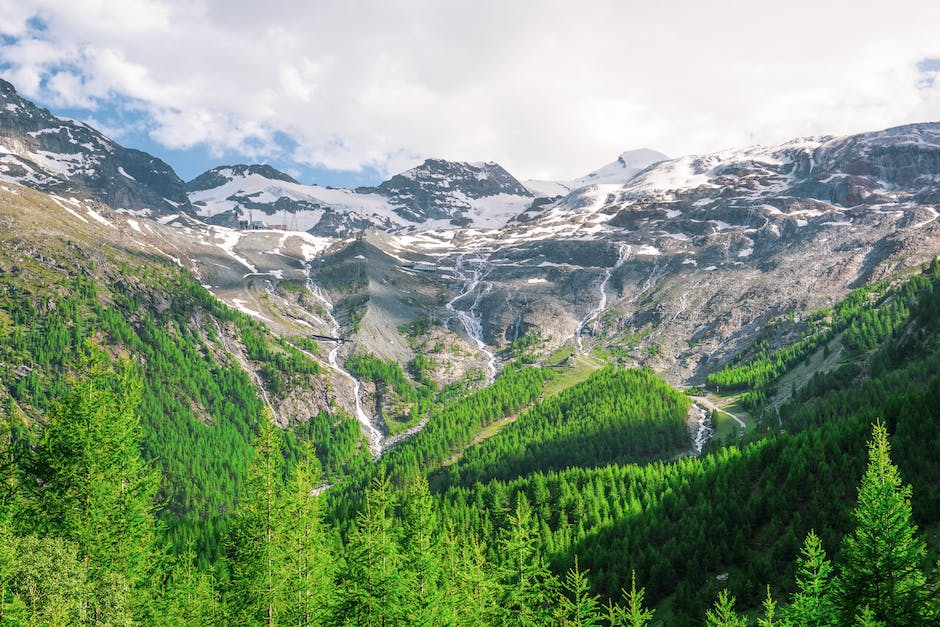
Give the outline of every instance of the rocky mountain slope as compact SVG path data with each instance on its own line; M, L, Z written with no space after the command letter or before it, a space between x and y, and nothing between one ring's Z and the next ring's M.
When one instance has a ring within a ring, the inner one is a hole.
M190 209L183 183L169 165L159 159L141 151L125 148L83 123L60 118L20 97L11 84L0 79L0 179L68 197L97 198L114 208L142 215L158 216Z
M932 259L940 250L935 198L940 144L937 125L917 125L847 138L808 138L773 147L761 147L664 161L650 167L625 184L585 186L501 229L430 229L412 233L366 233L365 238L335 241L312 267L331 269L339 258L356 259L356 283L363 305L357 331L373 352L405 359L407 342L394 328L425 315L478 347L477 364L486 365L488 355L528 335L539 335L543 354L567 344L573 352L604 347L633 362L651 364L676 382L697 382L765 324L777 317L824 307L853 287ZM388 269L372 275L372 266Z
M286 229L307 231L315 235L342 236L369 228L388 231L408 229L447 228L458 226L502 227L532 205L534 194L496 163L461 163L429 159L419 166L395 176L375 187L364 187L352 190L300 184L289 176L268 166L244 165L218 167L203 174L187 184L187 191L199 217L213 223L233 226L249 222Z
M419 355L428 359L429 376L441 384L467 377L490 381L506 358L520 350L553 362L593 355L653 366L674 383L699 383L771 321L798 319L837 300L854 287L874 279L892 276L940 255L940 124L917 124L847 137L802 138L773 147L761 146L665 160L651 151L623 158L585 179L597 181L558 195L531 190L493 163L469 164L431 160L376 187L348 191L304 185L267 166L227 166L214 169L187 184L193 211L163 212L157 222L135 218L138 229L159 232L150 244L191 271L210 292L285 337L318 336L324 348L318 359L333 382L337 400L367 424L382 429L368 383L360 391L341 368L346 355L369 352L406 366ZM277 229L230 229L247 218ZM20 176L17 180L45 190L45 179ZM4 156L7 176L18 158Z

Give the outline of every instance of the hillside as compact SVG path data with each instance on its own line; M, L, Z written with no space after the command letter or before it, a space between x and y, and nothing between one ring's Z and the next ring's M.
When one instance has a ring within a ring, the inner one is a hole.
M769 593L793 624L806 624L807 560L815 560L816 592L833 624L849 624L867 611L886 624L931 624L936 617L940 386L940 124L917 124L845 137L816 137L675 159L637 150L577 181L523 183L496 163L430 159L375 186L351 190L307 185L267 165L219 165L184 185L169 166L24 101L4 82L0 126L0 619L37 624L625 624L628 607L641 625L654 607L659 624L699 625L707 612L757 611ZM862 530L898 531L862 560ZM881 572L899 585L889 600L864 587Z

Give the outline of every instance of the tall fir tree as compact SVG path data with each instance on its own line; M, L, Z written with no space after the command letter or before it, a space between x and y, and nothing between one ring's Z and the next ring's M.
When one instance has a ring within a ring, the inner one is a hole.
M329 546L328 534L322 520L322 507L317 490L320 486L320 475L312 449L305 447L305 456L297 464L287 484L278 514L277 539L283 570L280 575L284 580L285 598L284 623L301 627L324 624L331 603L334 562Z
M644 602L645 588L636 589L636 576L635 571L631 571L631 588L628 593L625 589L621 589L621 594L624 605L617 613L619 620L618 624L627 627L645 627L651 623L654 616L655 612L645 607Z
M551 622L551 607L559 584L549 570L540 551L535 523L530 505L524 494L519 494L515 512L510 516L508 527L500 532L499 549L502 559L499 578L502 594L500 605L501 621L506 624L524 627L545 625Z
M792 623L809 627L825 627L836 624L836 614L830 589L831 585L832 567L830 562L827 558L820 539L813 531L809 531L797 562L796 584L797 588L787 612L787 617Z
M443 608L443 600L441 594L441 563L439 551L439 539L437 520L427 480L422 475L413 479L409 487L402 514L403 535L402 540L403 557L408 567L408 593L406 608L408 623L417 627L438 625L442 623L441 612Z
M109 365L105 353L91 346L79 378L72 380L69 390L50 411L39 442L29 462L33 517L42 535L53 535L73 543L86 571L90 592L87 599L89 621L95 623L129 624L147 614L149 584L155 559L156 524L154 515L158 476L142 457L140 423L135 411L140 399L141 382L130 364L122 361L116 369Z
M599 627L601 623L600 603L599 598L590 592L590 583L587 576L587 571L580 570L577 556L575 556L575 563L566 573L559 596L558 615L560 624L567 627Z
M281 575L283 555L279 550L276 536L281 503L283 464L282 441L280 432L266 411L254 444L254 455L248 470L242 497L238 504L228 543L231 571L231 588L228 605L232 620L244 624L264 624L271 626L278 624L278 615L283 605L283 580Z
M735 601L735 597L726 590L721 590L715 602L714 607L706 612L705 623L708 627L746 627L746 620L739 616L734 609Z
M858 503L853 513L856 529L842 541L842 571L836 585L837 603L841 623L852 623L865 606L870 610L872 619L882 622L888 627L914 626L932 624L932 596L922 569L926 556L926 543L917 536L917 526L912 522L911 501L912 488L904 485L897 467L891 461L887 430L883 424L874 424L872 439L869 443L869 464L859 486Z
M758 627L785 627L786 624L784 620L776 619L777 607L777 603L772 597L769 584L766 589L766 596L762 603L763 615L757 619Z
M346 548L346 563L339 580L338 603L335 616L339 624L369 627L382 627L407 624L403 610L408 593L406 588L408 575L401 551L399 535L399 522L395 517L397 498L386 476L382 474L375 477L366 496L365 508L359 516Z

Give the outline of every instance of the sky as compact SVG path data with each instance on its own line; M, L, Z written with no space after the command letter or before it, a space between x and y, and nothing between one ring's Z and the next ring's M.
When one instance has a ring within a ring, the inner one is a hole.
M675 0L660 3L631 0L361 0L296 2L292 0L0 0L0 76L14 84L20 94L60 115L86 121L126 146L145 150L166 160L185 180L219 164L267 162L307 183L343 186L374 184L429 157L463 161L498 161L519 179L572 179L614 160L621 151L646 147L677 157L754 144L773 144L804 135L839 135L940 119L940 3L935 0L790 0L786 2Z

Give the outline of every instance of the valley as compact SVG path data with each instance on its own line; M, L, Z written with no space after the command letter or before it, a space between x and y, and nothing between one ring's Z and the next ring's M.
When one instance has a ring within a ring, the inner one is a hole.
M42 625L82 622L89 606L115 624L274 624L361 624L574 624L575 601L600 624L615 625L629 605L655 608L658 624L695 625L729 590L753 617L769 593L795 618L805 593L803 544L817 537L835 561L840 586L853 571L851 533L865 521L857 514L866 464L892 457L913 495L898 484L901 514L934 531L938 521L940 216L940 123L922 123L844 137L814 137L675 159L651 150L626 151L613 163L569 181L520 181L497 163L428 160L375 186L341 189L307 185L265 164L220 165L185 183L162 161L120 146L91 127L41 110L0 80L0 450L2 454L0 616L31 616ZM910 533L912 571L909 624L931 624L938 544ZM872 599L835 600L842 625ZM54 572L71 577L73 592L57 588ZM45 596L27 595L35 575Z

